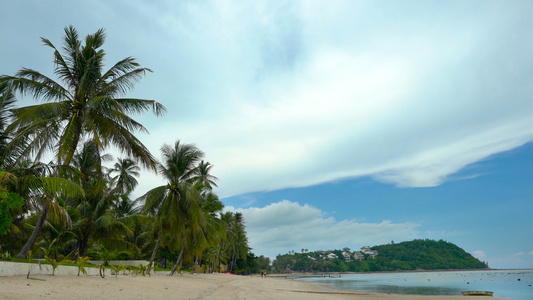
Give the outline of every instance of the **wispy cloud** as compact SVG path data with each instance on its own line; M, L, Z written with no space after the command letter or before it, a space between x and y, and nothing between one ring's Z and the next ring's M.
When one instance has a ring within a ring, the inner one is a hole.
M427 187L441 184L462 168L499 152L510 150L533 140L533 84L530 73L533 68L532 47L529 30L533 25L529 13L533 8L533 3L487 1L481 10L476 5L462 1L392 3L384 7L378 2L356 1L336 1L331 3L295 1L226 1L135 3L121 2L100 6L97 15L88 15L83 20L69 19L80 8L71 3L59 9L50 5L38 8L64 12L52 19L54 28L26 27L17 34L8 29L1 32L25 43L11 44L2 66L10 74L22 66L52 71L51 63L45 59L50 53L39 47L38 37L43 36L58 41L62 26L79 22L80 32L85 35L105 25L108 35L106 50L110 64L128 55L136 56L140 63L154 70L136 88L132 96L158 100L167 106L169 114L160 120L150 116L138 117L152 134L138 136L157 157L162 143L172 143L177 139L198 144L215 166L213 170L220 179L218 192L222 197L256 191L307 186L348 177L370 176L378 180L404 187ZM137 193L142 193L157 184L155 176L147 175L140 183ZM17 3L12 2L3 9L6 20L16 22ZM23 53L24 60L12 60L12 53ZM41 13L37 10L25 12L38 18ZM108 24L100 21L107 16L114 16Z
M179 55L187 56L187 78L177 77L191 84L186 98L194 105L167 102L171 111L187 108L192 114L166 120L165 125L155 128L148 139L153 146L168 136L171 127L181 139L198 143L206 152L220 179L220 195L227 196L254 191L306 186L347 177L368 176L403 187L425 187L438 185L462 168L499 152L510 150L533 140L533 104L529 100L531 81L524 76L533 65L530 46L524 44L524 22L533 24L526 14L510 6L488 5L484 13L464 15L455 10L453 4L443 7L424 5L418 7L425 12L413 15L408 8L396 7L394 11L382 12L383 20L377 22L361 16L374 14L380 5L340 2L326 8L321 3L239 4L229 2L223 6L215 5L206 10L189 8L180 12L189 16L179 20L182 31L171 29L177 40L190 41L189 30L197 29L200 22L204 27L195 32L195 43L180 45ZM513 10L515 16L508 20L502 10ZM163 99L185 96L179 91L173 92ZM205 49L216 49L216 56L208 55ZM394 21L386 20L393 13ZM426 17L431 15L439 15L436 19ZM327 22L329 17L337 22Z
M485 251L478 250L476 251L474 251L473 254L474 257L478 258L478 259L483 261L484 260L488 257L487 256L484 252Z

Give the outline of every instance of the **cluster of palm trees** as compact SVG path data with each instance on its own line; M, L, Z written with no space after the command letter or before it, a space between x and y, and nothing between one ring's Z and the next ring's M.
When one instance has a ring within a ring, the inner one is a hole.
M177 141L172 145L163 145L161 149L162 161L158 161L133 133L140 131L146 132L145 127L129 116L151 110L158 117L167 111L163 105L153 100L127 98L125 94L151 69L141 68L132 56L119 61L107 71L103 70L105 53L101 48L105 40L105 32L101 29L81 41L74 27L66 27L62 48L58 50L48 39L42 38L43 43L54 50L54 72L61 84L37 71L23 68L13 76L0 75L0 245L2 252L18 253L16 257L25 258L31 249L35 253L42 249L47 256L57 257L75 251L79 257L90 255L97 258L148 259L152 262L163 257L162 249L176 257L172 274L185 264L204 264L208 270L235 270L238 259L246 259L250 250L248 246L243 218L240 213L223 212L223 204L213 192L217 178L211 174L212 165L204 159L204 153L194 145ZM168 182L164 185L154 188L135 200L130 199L138 183L141 167L155 171ZM33 97L40 102L35 105L16 107L16 93ZM103 152L111 146L120 150L128 158L118 158L113 167L107 168L106 163L112 164L112 156Z

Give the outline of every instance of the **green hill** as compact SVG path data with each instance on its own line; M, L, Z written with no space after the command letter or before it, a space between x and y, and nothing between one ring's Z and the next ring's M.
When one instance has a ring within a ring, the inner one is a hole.
M412 241L378 246L371 248L380 252L375 258L375 263L379 265L382 270L407 270L424 269L428 270L437 269L466 269L489 268L486 264L473 257L473 256L454 244L442 240L438 241L430 240L416 240Z
M380 271L415 270L460 269L478 269L489 268L486 264L480 261L456 245L442 240L437 241L427 240L416 240L394 244L390 244L370 247L379 253L373 258L369 254L364 254L364 260L354 260L353 251L351 251L350 261L346 261L342 254L343 250L335 250L331 253L337 254L338 258L328 259L326 257L328 253L311 252L307 253L297 253L281 255L277 256L273 264L274 269L278 272L285 272L289 271L298 272L357 272Z

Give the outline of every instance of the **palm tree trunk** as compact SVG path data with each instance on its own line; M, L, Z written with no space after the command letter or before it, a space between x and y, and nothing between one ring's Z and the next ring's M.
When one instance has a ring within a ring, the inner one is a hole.
M218 272L222 271L220 269L221 262L220 261L220 253L221 249L220 244L217 249L216 259L214 265L215 263L214 269L216 270L217 265L218 267Z
M235 273L233 272L236 261L236 256L235 253L231 259L231 262L230 273Z
M170 276L172 276L175 272L176 271L178 266L181 268L183 255L184 254L185 246L185 242L182 248L181 248L179 256L175 266L174 267L169 275Z
M236 256L235 254L232 258L231 267L231 273L235 273L235 266L236 260Z
M16 257L19 258L26 258L28 254L28 250L29 252L33 247L38 237L46 219L49 211L48 203L45 203L41 211L41 215L40 215L33 231L30 237L24 246L17 255Z
M162 238L162 234L160 233L153 251L148 265L148 275L150 275L150 269L155 259L156 254L160 244Z

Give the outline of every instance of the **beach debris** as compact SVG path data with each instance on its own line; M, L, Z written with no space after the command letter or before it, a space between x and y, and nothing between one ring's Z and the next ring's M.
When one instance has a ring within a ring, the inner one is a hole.
M463 291L462 294L464 296L493 296L493 292L491 291Z

